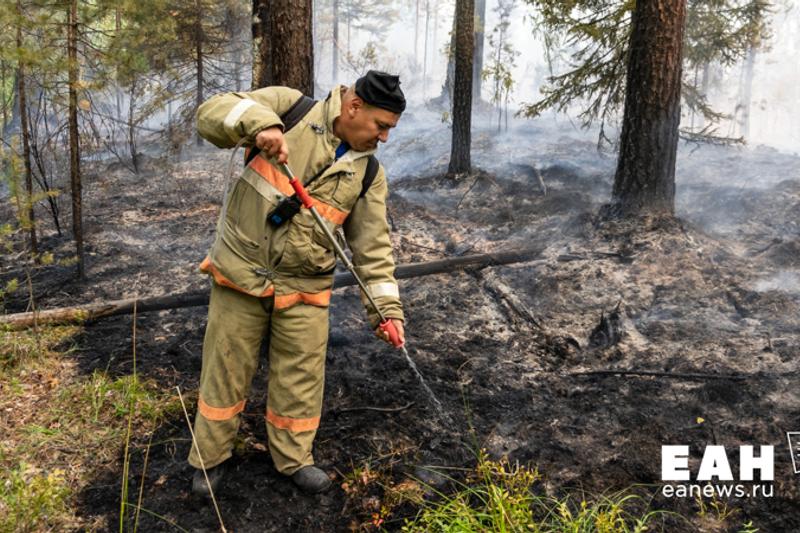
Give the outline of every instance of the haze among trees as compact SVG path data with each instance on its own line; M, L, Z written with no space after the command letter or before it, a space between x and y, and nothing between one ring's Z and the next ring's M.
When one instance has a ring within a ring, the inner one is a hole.
M429 102L440 106L453 128L449 175L461 176L471 171L470 150L473 111L494 107L498 129L507 121L514 66L520 53L511 41L510 21L526 7L531 15L526 24L542 40L552 75L541 90L544 97L521 102L520 114L532 118L551 108L562 111L582 105L579 117L585 125L600 124L599 142L615 142L620 155L611 213L674 212L674 154L678 137L711 142L741 142L741 137L721 137L714 126L732 110L713 110L706 97L716 68L742 64L741 103L733 112L743 138L748 132L754 56L770 41L769 14L783 6L761 0L688 1L685 12L666 10L671 25L657 25L659 45L639 36L649 20L646 9L668 8L657 3L616 1L567 3L544 0L488 2L495 25L487 28L487 2L456 2L450 39L441 28L449 3L442 1L331 0L320 2L210 1L67 2L59 9L34 1L15 0L4 3L0 88L2 92L3 168L17 205L17 225L27 231L31 260L38 262L45 253L36 230L43 216L60 236L70 215L70 233L75 242L76 275L85 275L82 161L110 156L134 173L139 172L141 142L178 152L192 134L192 116L198 104L215 92L278 84L295 87L310 95L324 93L314 69L323 64L334 80L345 74L350 80L369 68L393 68L406 74L404 87L432 87L431 66L437 54L448 65L440 96ZM391 29L391 16L401 15L414 45L407 57L412 68L388 60L380 38ZM621 124L620 139L608 139L608 125ZM637 55L640 51L665 49L670 53ZM692 116L688 125L680 120L682 109ZM358 50L352 43L358 37L367 44Z

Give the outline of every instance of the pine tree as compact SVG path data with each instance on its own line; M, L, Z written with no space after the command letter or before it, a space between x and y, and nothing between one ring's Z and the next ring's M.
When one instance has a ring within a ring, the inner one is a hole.
M630 47L631 15L636 3L625 0L577 0L573 2L562 2L558 0L526 0L534 9L533 21L536 33L543 37L548 48L548 58L557 57L559 50L569 50L570 69L550 77L548 85L542 89L544 96L541 100L523 106L522 115L533 117L552 107L563 112L576 102L582 103L583 109L578 115L585 126L599 120L601 129L601 140L605 139L604 125L616 117L624 102L626 65ZM767 27L762 23L755 23L760 12L762 22L772 3L765 0L689 0L687 7L688 26L685 46L686 72L693 73L693 63L706 64L717 62L728 65L745 57L749 37L753 32L766 37ZM710 121L718 120L722 116L709 107L703 94L695 90L690 79L683 86L683 96L689 109L699 112Z
M451 152L448 174L452 176L471 172L471 133L472 65L474 49L474 0L456 0L455 68L453 97L453 126Z
M638 0L633 14L626 84L625 107L618 160L613 191L614 209L622 214L656 213L672 215L674 211L675 174L682 78L682 54L686 13L686 0Z
M498 14L499 21L489 38L490 52L490 62L487 68L483 70L482 77L493 82L493 89L491 101L497 106L498 118L498 130L500 132L503 114L503 107L505 107L506 129L508 128L508 103L514 82L511 69L515 66L516 57L520 54L514 48L508 37L511 16L516 4L516 0L499 0L494 10Z

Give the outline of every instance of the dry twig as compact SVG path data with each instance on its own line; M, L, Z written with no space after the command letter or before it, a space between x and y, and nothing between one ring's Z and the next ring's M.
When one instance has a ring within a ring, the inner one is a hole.
M385 413L389 413L400 412L409 408L413 406L416 402L410 402L407 404L402 406L396 407L385 407L365 406L345 408L340 408L335 410L336 413L354 412L361 411L372 411Z
M218 505L211 486L198 444L189 417L179 385L176 388L185 417L192 439L192 444L195 448L198 454L198 458L200 462L202 471L206 482L209 489L209 493L223 533L227 533Z

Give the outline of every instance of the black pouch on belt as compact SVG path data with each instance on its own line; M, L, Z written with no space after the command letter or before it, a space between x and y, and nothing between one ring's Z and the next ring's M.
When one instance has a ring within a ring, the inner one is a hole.
M292 195L292 196L284 198L272 212L268 214L267 219L272 226L277 227L289 220L299 212L302 205L296 195Z

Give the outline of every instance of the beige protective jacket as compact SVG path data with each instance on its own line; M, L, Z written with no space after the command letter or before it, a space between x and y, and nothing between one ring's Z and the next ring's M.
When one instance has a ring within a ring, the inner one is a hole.
M214 276L216 283L259 297L274 296L276 310L301 302L321 306L329 305L336 257L323 231L316 227L310 211L304 208L289 221L275 229L267 220L267 215L287 196L294 194L287 177L259 153L232 186L219 220L216 238L200 269ZM336 88L285 135L289 148L289 166L303 182L322 172L308 187L309 194L315 199L317 208L332 231L342 226L357 270L387 317L402 319L403 313L394 272L395 267L386 217L387 180L382 165L366 195L360 198L369 152L349 151L335 161L335 150L341 141L333 133L333 121L341 112L341 89ZM257 132L273 126L283 126L280 117L302 96L299 91L284 87L269 87L250 92L219 94L202 103L197 113L197 128L202 136L220 148L232 148L244 137L246 146L252 146ZM367 306L371 325L377 325L377 315Z

